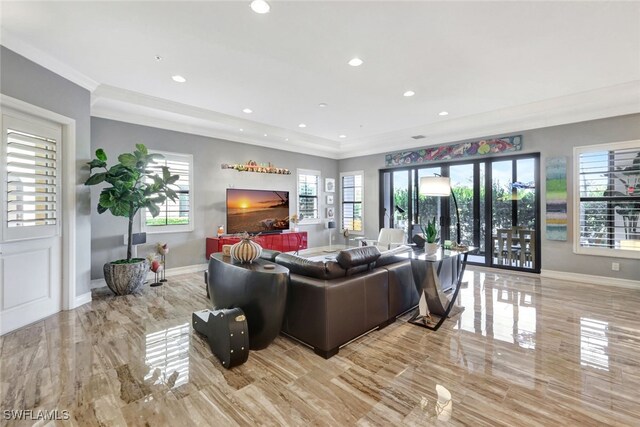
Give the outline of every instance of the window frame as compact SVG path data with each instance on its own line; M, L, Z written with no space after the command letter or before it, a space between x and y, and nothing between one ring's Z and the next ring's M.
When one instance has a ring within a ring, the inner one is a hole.
M298 168L296 176L296 209L295 213L299 215L300 213L300 175L312 176L316 176L317 180L317 191L316 198L318 202L318 218L304 218L298 222L297 226L320 224L322 221L322 187L321 189L322 181L321 171L317 170L314 170Z
M361 201L359 202L361 206L362 226L360 231L356 231L351 229L349 230L349 234L358 235L365 235L365 175L363 170L359 170L355 171L341 172L339 177L340 199L340 229L342 230L344 226L344 211L345 213L344 204L344 200L343 177L348 176L361 176L362 186L361 184L362 194ZM346 202L349 203L357 203L355 202Z
M162 154L167 160L174 159L180 161L187 161L189 166L189 224L180 224L149 226L146 225L146 208L141 209L141 231L150 234L172 233L189 232L193 232L195 228L194 224L195 222L194 201L195 197L194 184L194 163L192 154L171 152L149 149L149 154Z
M581 200L580 191L580 155L584 153L620 150L640 147L640 140L633 140L631 141L617 142L574 147L573 150L573 181L572 190L574 194L573 209L573 252L582 255L589 255L619 258L640 259L640 250L634 250L618 248L604 248L586 247L580 245L580 204Z

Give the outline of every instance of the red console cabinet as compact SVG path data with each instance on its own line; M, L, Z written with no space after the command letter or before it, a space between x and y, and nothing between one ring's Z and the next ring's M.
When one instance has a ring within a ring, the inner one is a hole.
M307 232L285 232L277 234L266 234L257 236L253 239L265 249L276 250L282 252L287 252L305 249L308 247L308 239ZM206 260L213 253L218 252L222 252L222 246L228 244L233 244L239 242L241 237L235 236L220 236L222 237L206 238Z

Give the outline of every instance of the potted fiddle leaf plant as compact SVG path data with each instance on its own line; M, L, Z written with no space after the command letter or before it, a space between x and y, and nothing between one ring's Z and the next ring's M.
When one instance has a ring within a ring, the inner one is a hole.
M432 221L427 220L427 226L421 226L423 234L424 240L426 241L425 246L425 253L428 255L432 255L437 252L439 247L438 243L438 234L436 226L436 220L435 215Z
M90 176L84 184L90 186L106 183L110 185L102 188L97 207L98 214L102 214L108 211L115 216L128 218L128 229L127 258L106 263L103 268L105 280L109 288L117 295L124 295L133 293L139 290L144 283L149 267L149 262L144 258L132 258L133 220L140 209L146 208L154 218L160 211L159 205L165 202L167 198L175 202L178 198L176 191L169 187L178 181L180 175L171 175L168 168L163 166L161 176L149 169L149 164L164 157L159 154L149 154L144 144L137 144L134 153L123 153L118 156L118 163L108 168L107 163L107 155L103 149L96 150L95 158L88 163L90 170Z

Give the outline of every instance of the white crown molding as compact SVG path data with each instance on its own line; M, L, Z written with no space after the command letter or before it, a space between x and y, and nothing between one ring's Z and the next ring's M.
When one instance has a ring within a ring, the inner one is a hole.
M545 278L575 282L583 284L591 284L601 286L609 286L633 289L640 289L640 281L634 280L616 278L575 273L549 270L541 270L540 276Z
M339 155L339 144L334 141L307 135L205 109L101 84L92 94L91 116L97 117L204 136L276 149L337 159ZM243 128L244 132L227 130ZM268 133L268 139L261 136L262 133Z
M341 143L340 159L374 154L387 153L391 151L422 147L480 137L515 132L630 114L640 113L640 80L594 90L541 101L528 104L459 118L393 132L359 140ZM410 138L414 135L426 135L425 139L415 140Z
M45 52L23 41L16 37L10 32L4 28L0 28L0 44L39 65L92 92L99 86L99 83L62 62Z

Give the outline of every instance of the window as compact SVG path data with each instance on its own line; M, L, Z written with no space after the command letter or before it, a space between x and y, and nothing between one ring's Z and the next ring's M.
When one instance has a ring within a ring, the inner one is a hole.
M143 230L150 233L159 232L170 232L193 231L194 227L193 222L193 196L192 192L193 186L193 155L164 152L149 150L150 153L162 154L165 158L159 159L150 166L151 170L156 171L159 175L162 174L161 166L167 166L172 175L178 174L180 177L174 188L178 196L178 200L174 201L167 199L164 204L160 206L160 214L154 218L149 211L145 210L143 217Z
M319 171L298 169L298 188L297 186L298 195L297 199L298 203L298 209L297 213L303 217L299 224L315 224L320 223L319 192L321 179Z
M363 234L364 230L363 217L364 195L364 175L363 171L341 173L340 177L341 191L342 217L342 229L347 229L355 234Z
M576 253L633 258L640 258L640 141L626 142L574 148L574 181L577 205L574 210L574 225L575 229L574 248Z

